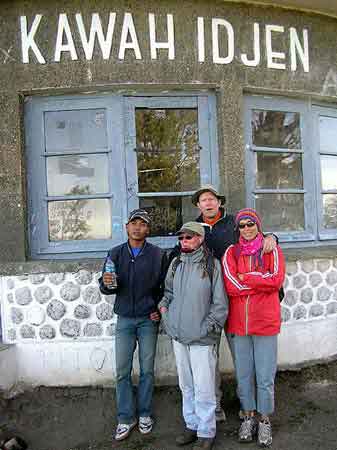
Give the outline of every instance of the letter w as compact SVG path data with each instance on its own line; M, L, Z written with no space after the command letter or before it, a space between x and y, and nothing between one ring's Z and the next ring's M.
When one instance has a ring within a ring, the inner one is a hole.
M93 54L96 34L103 55L103 59L109 59L111 51L112 43L112 37L113 37L115 21L116 17L116 13L109 13L109 20L107 32L105 38L102 28L102 26L99 14L97 13L92 14L91 26L88 40L87 37L81 13L76 13L76 19L77 25L86 59L91 61Z

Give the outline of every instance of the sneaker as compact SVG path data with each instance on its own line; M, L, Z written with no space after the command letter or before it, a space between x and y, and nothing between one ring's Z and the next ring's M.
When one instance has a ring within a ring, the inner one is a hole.
M213 446L214 440L214 438L208 438L198 437L196 443L193 445L192 450L211 450Z
M145 416L143 417L139 417L139 424L138 426L140 433L145 434L147 434L151 432L153 427L154 421L150 416Z
M263 420L265 421L260 421L258 425L258 445L261 447L270 447L272 444L272 430L271 425L269 420Z
M125 439L128 437L134 427L135 427L137 423L136 419L135 421L129 424L125 424L119 423L116 430L114 438L118 441Z
M252 442L256 434L256 421L254 416L245 416L242 422L239 430L238 437L239 442Z
M183 432L183 433L177 436L176 439L176 443L178 446L182 446L190 444L196 441L197 439L197 431L186 428Z
M226 415L222 407L220 405L216 407L215 412L215 417L217 422L225 422L226 420Z

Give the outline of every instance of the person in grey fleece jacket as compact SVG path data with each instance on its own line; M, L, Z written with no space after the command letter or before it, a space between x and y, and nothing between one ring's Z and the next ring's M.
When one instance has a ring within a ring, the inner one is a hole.
M215 390L216 344L228 314L228 300L224 288L220 262L209 253L204 245L204 228L201 223L193 222L187 222L178 232L182 252L179 258L179 263L174 259L169 267L165 283L164 295L159 305L164 327L167 333L172 339L180 387L183 400L183 412L186 428L182 434L177 437L176 441L179 446L195 442L193 449L211 449L216 432L215 410L216 406Z

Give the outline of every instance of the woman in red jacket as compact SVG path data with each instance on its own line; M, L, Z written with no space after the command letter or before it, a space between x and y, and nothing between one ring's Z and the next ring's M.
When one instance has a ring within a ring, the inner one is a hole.
M258 444L262 447L269 447L272 443L272 432L269 417L274 411L274 382L277 366L277 336L280 331L281 320L279 296L278 292L284 280L285 272L285 265L283 255L279 245L271 253L263 254L262 249L263 239L261 221L255 210L247 208L237 212L235 222L240 234L239 242L229 247L222 259L225 285L229 299L229 313L227 321L227 332L233 336L233 346L238 390L241 404L244 410L244 419L241 424L238 436L240 442L251 442L257 434Z

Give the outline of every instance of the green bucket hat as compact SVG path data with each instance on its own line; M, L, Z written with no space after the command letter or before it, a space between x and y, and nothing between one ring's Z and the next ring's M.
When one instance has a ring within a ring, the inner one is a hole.
M202 186L193 194L192 198L192 202L196 207L199 200L199 198L201 194L206 192L210 192L221 201L221 204L224 204L226 199L224 195L219 194L219 193L215 187L209 184L206 184Z

